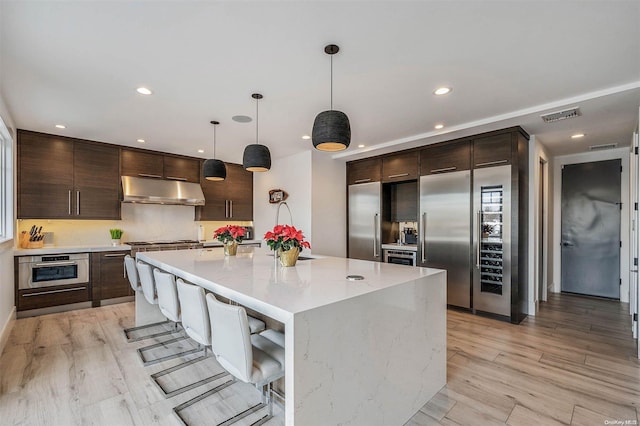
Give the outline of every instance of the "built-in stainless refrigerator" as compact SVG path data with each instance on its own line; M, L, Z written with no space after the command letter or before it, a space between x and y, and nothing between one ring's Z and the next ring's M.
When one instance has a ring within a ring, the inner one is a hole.
M473 243L474 257L473 280L473 309L479 311L510 317L512 315L511 298L512 285L511 278L511 165L474 169L473 174Z
M419 265L447 270L447 304L458 307L471 308L471 252L470 248L471 232L471 172L468 170L448 173L426 175L420 177L420 196L419 235Z
M350 258L375 261L381 261L381 219L380 215L381 205L381 182L372 182L359 184L349 185L348 190L348 257Z

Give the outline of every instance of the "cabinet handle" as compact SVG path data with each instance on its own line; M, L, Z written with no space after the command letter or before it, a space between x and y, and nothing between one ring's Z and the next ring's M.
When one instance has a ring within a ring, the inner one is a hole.
M374 216L374 237L373 254L375 258L379 257L379 254L377 250L378 236L378 216L377 212Z
M137 175L143 177L157 178L161 178L163 177L159 175L151 174L140 173Z
M426 224L427 214L425 211L422 216L422 239L421 243L422 247L421 254L421 259L422 263L426 263L426 237L427 239L426 232Z
M445 167L447 168L433 169L429 172L434 173L439 173L444 172L453 171L457 169L457 167Z
M225 200L225 218L226 218L230 217L228 215L228 200Z
M41 267L62 266L66 266L77 265L77 261L61 261L57 262L52 262L36 263L35 266L37 267Z
M359 183L370 182L371 180L371 178L368 178L364 179L360 179L355 181L355 183Z
M72 209L71 204L71 190L68 190L68 215L70 215L72 214L71 209Z
M232 218L233 218L233 200L229 200L230 209L230 213L229 217Z
M112 258L117 257L123 257L127 255L128 253L124 252L126 253L110 254L105 254L104 257Z
M77 291L81 290L85 290L88 288L85 286L81 287L73 288L66 289L54 290L24 294L23 293L22 297L28 297L44 295L51 294L66 292Z
M503 160L499 160L495 161L485 162L476 164L476 167L494 165L507 163L510 160L504 159Z
M401 173L399 174L389 175L388 178L393 178L409 176L409 173Z
M76 215L80 215L80 192L78 189L76 192Z
M183 181L187 181L187 178L178 177L168 176L165 178L171 180Z
M476 262L476 266L479 270L480 268L480 253L482 230L481 222L481 218L482 212L478 209L477 216L477 241Z

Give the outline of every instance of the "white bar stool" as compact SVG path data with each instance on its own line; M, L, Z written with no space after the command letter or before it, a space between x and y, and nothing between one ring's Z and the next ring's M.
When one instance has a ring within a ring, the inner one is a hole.
M176 329L181 320L181 313L176 281L174 275L155 268L153 271L153 275L156 287L158 307L164 316L170 321L176 324ZM178 337L141 348L137 350L145 366L176 358L182 356L198 352L202 349L200 347L183 351L174 352L167 355L154 358L147 355L160 348L168 348L173 344L189 338L189 335L183 335Z
M229 305L218 301L213 294L207 294L206 299L211 322L212 340L212 350L220 364L234 377L244 382L253 384L257 387L262 386L262 401L217 425L219 426L232 424L261 409L267 407L267 414L253 424L261 424L269 420L273 414L271 394L271 384L285 375L284 365L285 353L284 347L276 342L284 342L284 335L274 330L268 330L256 335L250 335L249 324L245 309L240 306ZM191 405L217 392L232 383L227 382L174 408L176 415L186 424L180 412Z
M164 370L151 375L151 377L166 397L172 397L212 381L228 375L224 370L219 373L173 390L168 390L162 385L161 380L162 377L182 369L193 364L209 358L207 352L207 347L211 347L211 332L209 314L206 306L205 291L202 287L195 285L185 283L182 279L177 278L177 290L181 313L182 325L187 335L198 343L199 347L198 351L203 350L203 355L193 359Z
M138 293L142 292L146 300L151 304L157 304L157 299L155 293L155 286L151 272L151 267L141 262L136 262L134 258L127 254L124 259L126 273L132 289ZM137 332L142 330L156 328L165 324L170 324L170 321L164 321L125 329L124 332L128 342L133 342L170 334L177 330L165 330L161 332L156 331L148 334L144 334L136 336Z

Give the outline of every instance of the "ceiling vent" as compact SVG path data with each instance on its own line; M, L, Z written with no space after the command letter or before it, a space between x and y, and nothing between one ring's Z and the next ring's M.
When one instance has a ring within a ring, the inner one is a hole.
M546 123L550 123L572 118L580 116L581 114L579 107L574 107L569 109L555 112L547 114L541 115L542 120Z
M617 145L616 143L610 143L612 144L608 144L594 145L589 147L589 150L593 150L591 151L598 150L614 149Z

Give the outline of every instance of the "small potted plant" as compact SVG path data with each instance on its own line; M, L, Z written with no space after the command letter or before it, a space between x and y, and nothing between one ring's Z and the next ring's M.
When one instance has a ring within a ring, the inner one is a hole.
M223 243L224 250L224 254L228 256L235 256L237 252L237 245L242 242L245 236L246 231L244 227L235 225L228 225L219 228L214 231L213 238Z
M280 262L282 266L294 266L298 258L300 252L305 248L311 249L310 243L304 240L304 236L301 230L297 230L293 225L276 225L273 230L265 233L264 238L268 246L275 251L275 256L280 256Z
M118 228L114 228L109 230L111 235L112 243L113 246L119 246L121 242L121 238L124 231Z

